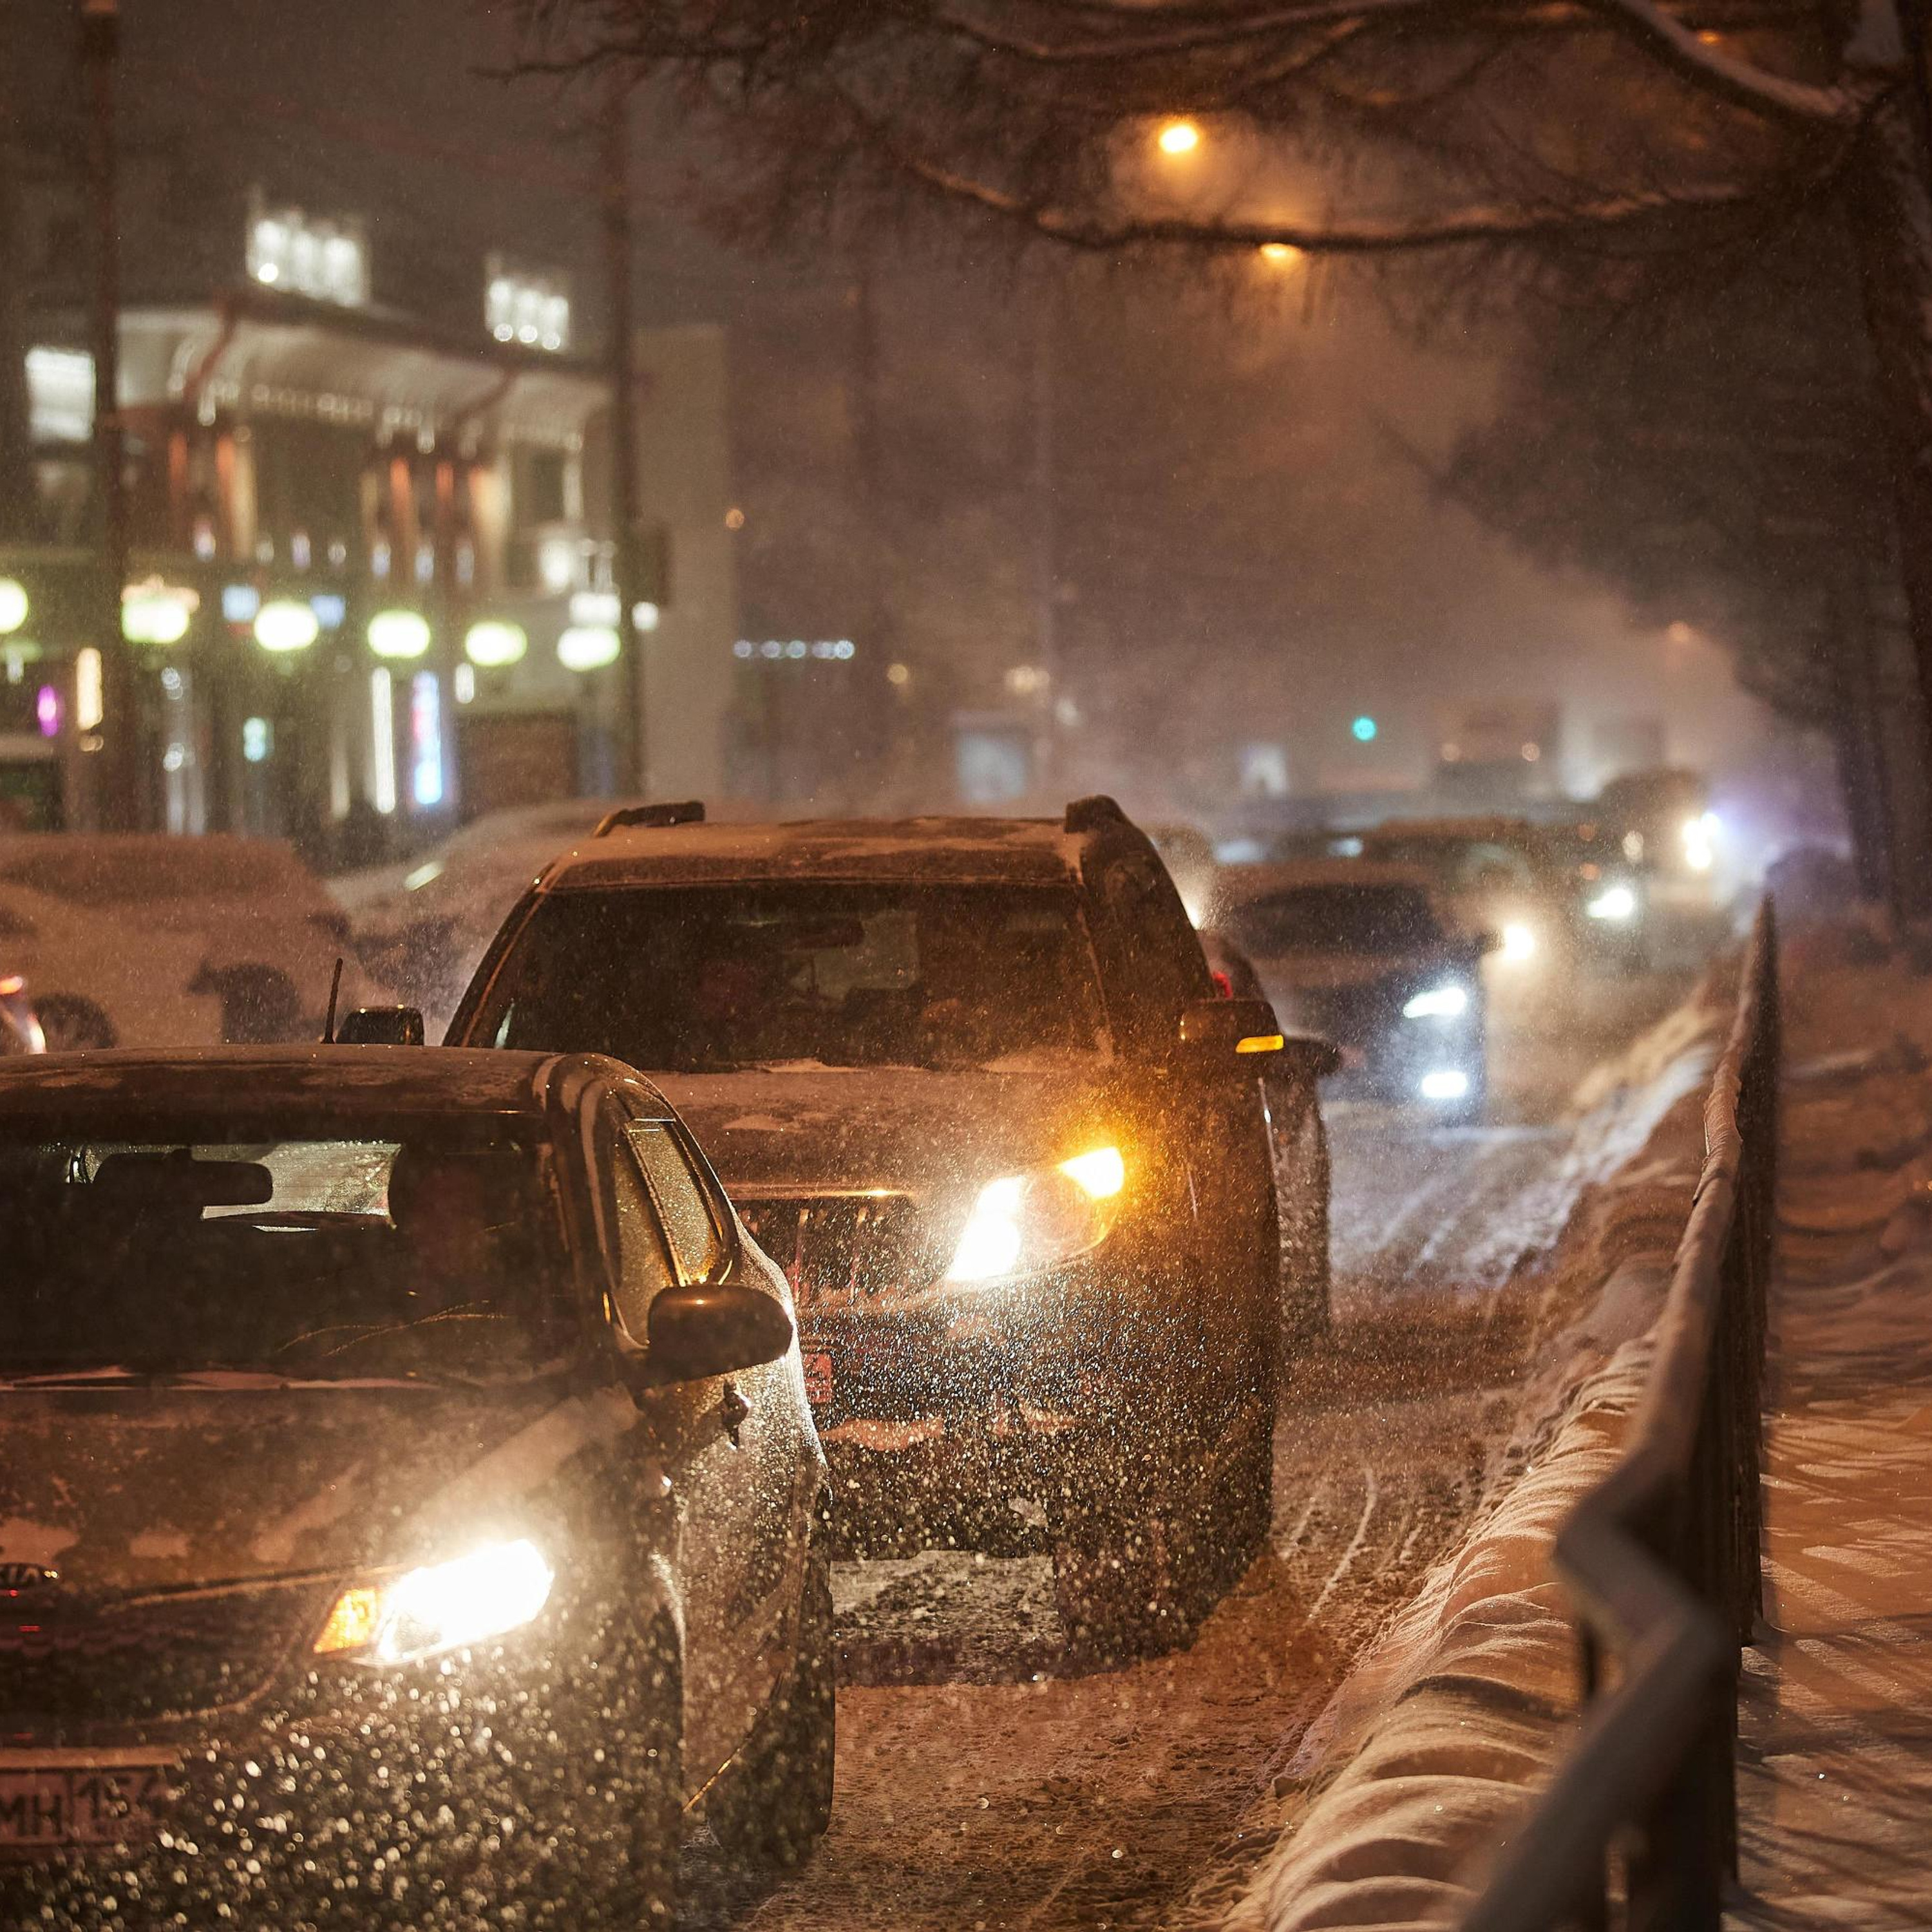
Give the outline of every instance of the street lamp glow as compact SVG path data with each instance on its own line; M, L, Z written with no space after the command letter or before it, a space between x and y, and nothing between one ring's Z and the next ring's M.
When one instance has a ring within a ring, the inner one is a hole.
M1157 143L1162 152L1174 158L1195 152L1200 145L1202 136L1197 124L1190 119L1178 118L1166 121L1158 134Z
M609 626L574 626L566 628L559 638L556 648L559 661L566 668L575 672L586 672L608 666L616 661L621 649L618 631Z
M527 636L522 627L512 622L494 620L482 621L470 626L465 639L465 653L473 664L487 669L512 665L522 659L527 648Z
M123 635L131 643L166 646L177 644L185 636L200 598L192 589L170 586L155 578L124 588L122 597L122 627Z
M1294 245L1278 242L1261 244L1258 251L1262 259L1272 266L1285 268L1298 262L1301 258L1303 251Z
M285 598L274 600L264 604L256 615L254 628L256 642L263 650L278 654L304 650L314 644L320 632L320 620L308 604Z
M29 613L29 601L25 589L16 579L0 578L0 635L10 634L23 626Z
M366 632L371 651L379 657L393 659L415 659L426 653L430 642L430 628L426 620L417 611L398 608L379 611L370 619Z

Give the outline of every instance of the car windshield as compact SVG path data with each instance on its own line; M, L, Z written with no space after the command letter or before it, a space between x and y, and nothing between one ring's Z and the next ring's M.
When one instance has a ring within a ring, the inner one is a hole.
M1264 956L1299 952L1380 954L1421 948L1438 941L1443 935L1426 892L1409 885L1364 884L1294 886L1262 896L1236 909L1228 922L1238 944L1250 952Z
M13 1259L0 1294L0 1379L105 1373L188 1375L240 1369L304 1380L506 1381L529 1376L561 1350L568 1310L561 1229L541 1154L476 1121L432 1126L415 1121L370 1137L202 1138L210 1123L126 1136L96 1124L84 1135L56 1128L0 1141Z
M647 1070L704 1072L776 1065L1014 1066L1102 1055L1108 1041L1091 954L1075 893L1064 889L809 882L556 893L543 900L490 991L472 1036L498 1046L608 1052Z

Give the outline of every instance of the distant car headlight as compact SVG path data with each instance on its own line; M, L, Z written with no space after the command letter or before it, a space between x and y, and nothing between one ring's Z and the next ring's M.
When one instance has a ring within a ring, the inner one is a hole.
M484 1546L465 1556L414 1570L382 1583L350 1587L338 1598L313 1648L316 1654L350 1654L358 1661L382 1664L401 1664L486 1640L529 1624L541 1614L555 1581L554 1569L534 1543L521 1540Z
M1436 1102L1456 1102L1468 1097L1471 1085L1470 1076L1460 1069L1434 1070L1424 1075L1418 1084L1418 1090L1423 1098Z
M1110 1145L1096 1148L1058 1164L991 1180L980 1190L944 1279L954 1284L978 1284L1040 1271L1096 1246L1111 1231L1126 1181L1126 1163L1118 1148Z
M1430 988L1412 997L1402 1008L1406 1018L1458 1018L1467 1012L1469 1002L1468 990L1462 985L1450 982Z
M1720 823L1714 814L1707 812L1685 821L1681 830L1686 863L1691 870L1700 872L1711 871L1714 863L1716 841L1720 830Z
M1639 906L1636 894L1628 885L1612 885L1587 902L1586 910L1588 916L1594 920L1618 922L1627 922L1635 916Z
M1506 962L1522 962L1532 958L1538 951L1537 936L1532 927L1522 921L1508 922L1502 927L1500 956Z

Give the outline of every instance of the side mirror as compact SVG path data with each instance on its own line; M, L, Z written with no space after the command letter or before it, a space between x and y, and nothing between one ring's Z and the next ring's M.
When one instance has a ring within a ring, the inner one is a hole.
M1262 1060L1282 1050L1285 1039L1271 1004L1264 999L1220 998L1192 1002L1183 1012L1178 1044L1183 1057L1189 1060L1224 1064L1232 1071L1239 1061L1246 1061L1250 1070L1259 1072Z
M745 1370L777 1359L792 1345L792 1322L781 1304L770 1294L739 1283L670 1287L659 1292L651 1305L647 1322L646 1379L653 1384L707 1378Z
M355 1009L341 1018L334 1039L338 1044L422 1046L426 1040L424 1018L420 1010L408 1006Z

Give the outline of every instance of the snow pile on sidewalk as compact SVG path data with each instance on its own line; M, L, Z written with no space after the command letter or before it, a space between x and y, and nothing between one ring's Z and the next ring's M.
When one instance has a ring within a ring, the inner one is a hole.
M1436 1925L1453 1922L1468 1898L1471 1856L1496 1841L1568 1739L1576 1706L1576 1639L1548 1558L1556 1526L1616 1460L1651 1358L1651 1335L1702 1160L1701 1100L1735 998L1735 961L1579 1094L1589 1109L1570 1158L1586 1178L1549 1264L1517 1291L1535 1292L1528 1377L1519 1392L1515 1430L1489 1457L1483 1507L1465 1544L1432 1570L1418 1595L1392 1620L1308 1732L1277 1784L1276 1844L1231 1908L1214 1915L1231 1932L1310 1932L1322 1927Z

